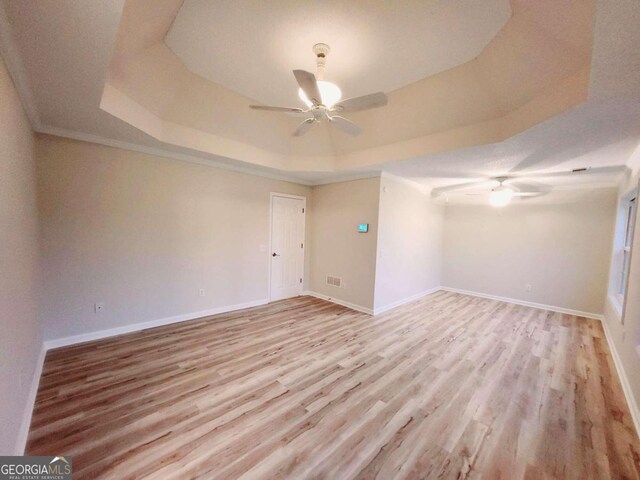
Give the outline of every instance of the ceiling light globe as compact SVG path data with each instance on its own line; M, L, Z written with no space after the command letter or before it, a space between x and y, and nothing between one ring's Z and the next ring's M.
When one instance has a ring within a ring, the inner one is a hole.
M328 108L332 107L342 98L342 93L339 87L333 83L325 81L319 81L317 82L323 105ZM299 98L309 107L312 107L312 103L307 97L303 90L299 88L298 93Z
M514 193L511 189L504 187L498 187L491 192L489 198L489 202L491 206L498 207L503 207L510 203L513 197Z

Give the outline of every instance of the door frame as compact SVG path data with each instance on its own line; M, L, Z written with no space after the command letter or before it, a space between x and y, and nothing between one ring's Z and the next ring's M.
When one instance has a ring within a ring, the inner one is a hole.
M293 199L302 200L304 209L302 227L302 242L303 246L302 251L301 277L303 281L301 289L302 294L304 291L304 278L305 264L306 242L306 215L307 211L306 202L306 196L302 196L276 192L270 192L269 209L269 226L268 263L268 301L272 302L271 293L272 260L271 257L272 253L273 215L273 197L281 197Z

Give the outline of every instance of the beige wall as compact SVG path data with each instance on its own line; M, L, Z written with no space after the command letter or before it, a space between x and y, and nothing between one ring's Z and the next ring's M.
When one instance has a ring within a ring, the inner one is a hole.
M22 454L25 438L20 435L21 423L25 417L25 408L42 342L42 334L37 321L37 289L38 243L34 145L33 134L5 65L0 57L0 244L3 248L0 252L0 354L0 455Z
M377 236L380 178L367 179L319 186L313 188L312 225L310 290L316 293L371 310L374 305L375 267ZM326 285L326 275L341 277L343 282L342 288ZM370 223L369 233L358 233L356 226L361 223Z
M375 310L387 307L437 287L441 285L443 220L444 207L434 204L428 195L401 179L385 174L381 180L375 292Z
M608 294L605 309L604 321L609 342L612 346L621 370L623 384L632 407L640 415L640 370L638 366L640 362L640 239L640 210L638 210L635 227L634 240L632 251L630 274L623 319ZM640 176L637 168L635 174L629 176L621 185L618 193L621 198L638 187ZM618 273L617 264L620 260L619 247L614 245L613 253L612 276L609 285L614 286L618 280ZM640 416L636 416L636 426L640 427ZM636 152L638 161L640 165L640 149ZM609 292L614 293L615 289Z
M129 151L55 137L38 135L37 140L38 177L44 276L42 315L46 339L54 339L248 303L268 299L269 252L260 250L269 246L269 213L270 191L309 196L311 190L307 187ZM104 311L95 314L93 305L104 301ZM205 288L205 297L199 297L199 288Z
M603 314L614 224L616 197L614 188L588 192L581 199L563 203L538 203L516 202L502 209L485 206L447 206L445 214L443 286L597 314ZM524 291L527 284L531 285L531 292Z

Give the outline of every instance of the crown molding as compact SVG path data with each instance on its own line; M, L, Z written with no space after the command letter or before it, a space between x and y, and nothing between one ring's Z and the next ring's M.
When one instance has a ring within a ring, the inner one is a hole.
M170 151L159 148L144 146L128 142L121 141L86 133L46 125L42 125L35 131L38 133L107 146L135 152L217 168L229 171L281 181L289 182L307 186L316 186L380 177L382 172L376 171L355 173L350 175L341 173L339 177L331 177L336 173L331 171L326 179L310 180L275 172L267 171L257 168L245 167L229 164L211 159Z
M307 180L274 172L266 171L256 168L237 166L214 160L166 150L112 139L96 135L45 125L41 125L36 131L38 133L61 137L135 152L207 166L249 175L257 176L274 180L284 181L309 186L316 184Z
M340 183L359 180L365 179L376 178L381 177L382 173L381 171L372 171L368 172L362 172L356 173L349 175L345 174L338 177L329 177L322 179L311 181L308 185L314 186L318 186L330 184Z

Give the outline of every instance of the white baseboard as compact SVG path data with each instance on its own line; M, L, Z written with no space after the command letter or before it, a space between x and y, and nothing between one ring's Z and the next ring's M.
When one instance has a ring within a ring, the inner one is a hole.
M431 289L400 300L384 306L376 308L374 308L374 315L377 315L405 304L419 299L425 296L429 295L438 291L442 290L442 287L438 286Z
M46 350L97 340L165 325L187 321L209 316L220 314L267 304L269 302L268 298L229 306L218 307L213 309L185 314L144 322L103 330L72 336L56 339L48 340L44 342Z
M22 420L16 443L14 455L19 456L24 455L25 451L34 407L46 354L46 348L43 342L34 370Z
M440 288L445 291L489 299L525 306L567 314L603 321L603 314L598 314L549 305L525 301L506 297L502 297L483 293L470 291L444 286Z
M614 362L622 387L632 418L638 436L640 436L640 407L635 397L627 376L624 366L616 348L615 344L612 338L606 319L604 319L602 323L604 328L605 336L611 352Z
M223 313L264 305L268 303L268 298L239 304L170 317L72 336L56 339L48 340L44 342L36 365L18 438L16 442L16 455L24 455L33 410L46 354L48 350L143 330L160 326L187 321ZM375 310L312 291L306 291L302 294L322 299L348 308L371 315L379 314L438 291L442 290L512 303L602 320L602 315L595 314L528 302L446 287L435 288L379 308ZM640 413L618 355L613 344L609 339L609 334L604 321L605 332L630 408L636 429L640 432Z
M311 291L304 291L303 295L311 296L317 298L331 302L351 309L357 311L371 315L374 314L372 309L364 307L339 299L315 292Z
M235 305L222 307L204 311L196 312L144 322L72 336L44 341L36 365L19 433L16 442L15 455L24 455L33 411L46 354L48 350L129 333L165 325L187 321L223 313L264 305L268 303L268 298Z
M563 313L589 318L601 321L604 329L605 335L623 390L632 418L638 436L640 436L640 405L635 397L622 362L612 338L607 322L603 315L585 312L547 305L485 294L447 287L442 287L442 290L468 295L496 300L510 303Z

